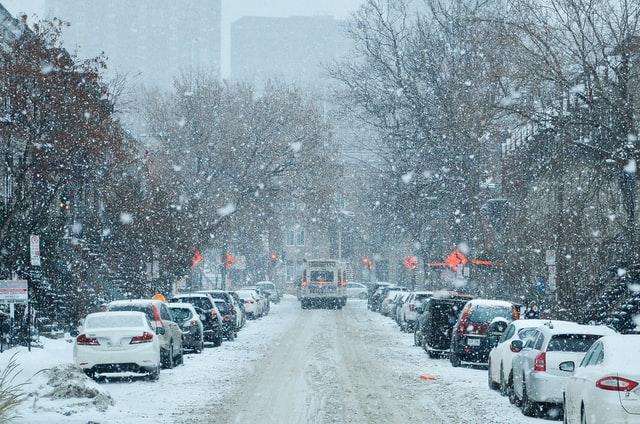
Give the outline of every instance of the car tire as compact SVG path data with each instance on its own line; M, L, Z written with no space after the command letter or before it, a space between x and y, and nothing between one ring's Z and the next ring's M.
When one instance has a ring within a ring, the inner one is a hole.
M523 393L521 403L521 410L523 414L528 417L534 417L537 415L538 405L536 402L529 400L526 385L523 378Z
M174 357L173 344L170 344L170 347L168 351L166 350L161 350L161 358L163 368L167 369L171 369L174 368Z
M428 346L426 350L429 357L429 358L434 359L440 358L439 357L439 353L430 349L429 350Z
M562 412L563 414L563 424L568 424L568 417L566 405L566 398L563 394Z
M219 331L217 335L214 337L213 344L214 347L219 347L222 345L223 339L223 335L221 331Z
M184 348L185 347L181 346L180 351L175 362L176 365L183 365L184 363Z
M420 346L421 344L418 339L418 330L417 327L414 331L414 346Z
M492 379L492 371L491 362L489 359L488 371L487 369L488 381L488 388L489 386L490 390L494 390L494 391L499 389L499 384L494 382Z
M461 365L461 361L458 355L453 351L451 351L450 356L450 361L452 366L455 367L460 367Z
M501 363L500 378L500 386L499 384L500 393L502 396L507 397L509 393L508 394L509 387L508 387L506 379L504 377L504 369L502 364Z
M588 424L586 412L583 404L581 407L581 424Z
M160 374L160 370L161 366L159 365L154 368L148 373L147 378L150 381L157 381L159 378Z
M508 383L507 383L510 388L508 394L508 398L510 403L515 406L519 407L521 405L520 400L517 395L515 391L515 388L513 382L513 375L511 372L509 379Z

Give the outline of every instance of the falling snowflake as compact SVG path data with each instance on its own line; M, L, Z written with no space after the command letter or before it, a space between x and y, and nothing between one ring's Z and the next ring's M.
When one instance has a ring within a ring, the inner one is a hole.
M122 212L120 215L120 222L123 224L127 225L132 223L133 222L133 218L132 214L126 212Z
M229 215L235 212L236 208L236 207L233 203L229 203L222 207L216 210L219 216L224 217Z

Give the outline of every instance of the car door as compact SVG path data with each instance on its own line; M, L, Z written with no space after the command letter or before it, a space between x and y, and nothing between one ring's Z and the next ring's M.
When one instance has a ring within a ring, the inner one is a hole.
M510 343L516 332L515 330L515 326L512 322L506 329L499 339L497 346L492 349L489 354L490 368L492 371L492 377L493 381L498 382L500 381L500 373L504 362L508 352L510 352Z
M182 332L178 324L174 320L170 310L163 302L160 306L160 316L166 331L169 333L170 337L174 344L174 348L179 352L182 348Z
M532 354L533 346L537 339L543 335L537 330L536 333L531 338L526 341L523 348L513 359L512 365L514 389L519 397L522 398L523 389L527 372L526 371L529 362L529 358Z

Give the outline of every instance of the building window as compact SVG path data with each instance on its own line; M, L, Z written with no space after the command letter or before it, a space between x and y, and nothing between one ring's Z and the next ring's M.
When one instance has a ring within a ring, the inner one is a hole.
M303 227L297 225L293 228L290 228L287 232L287 246L296 246L301 247L305 245L305 232Z

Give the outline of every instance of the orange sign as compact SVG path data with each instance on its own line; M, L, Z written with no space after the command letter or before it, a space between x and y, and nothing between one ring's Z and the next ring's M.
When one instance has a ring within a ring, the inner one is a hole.
M159 293L156 293L152 298L152 300L157 300L162 302L166 302L166 298L163 294Z
M409 256L403 260L403 264L408 270L413 271L418 265L418 261L416 257L412 256Z
M452 271L456 272L461 265L463 267L470 263L477 266L493 266L498 264L495 262L486 260L476 259L469 260L459 249L455 249L452 253L448 255L444 262L437 262L429 263L429 266L434 268L439 267L449 267Z
M237 260L232 254L228 253L225 256L224 265L226 269L231 269L237 262Z
M203 261L204 258L200 250L196 249L193 256L192 261L191 268L194 269L199 263Z

